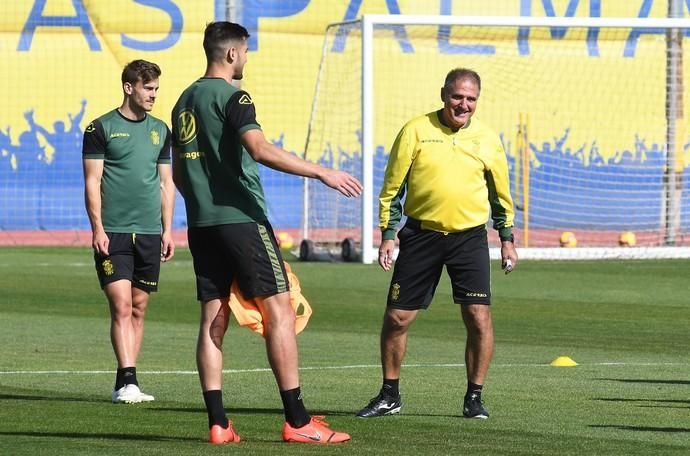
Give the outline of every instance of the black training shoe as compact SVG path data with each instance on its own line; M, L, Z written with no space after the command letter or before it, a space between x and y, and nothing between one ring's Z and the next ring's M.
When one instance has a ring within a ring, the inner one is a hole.
M468 418L483 419L487 419L489 415L488 411L484 408L482 400L480 394L472 393L464 397L463 415Z
M367 406L358 412L356 416L362 418L367 418L391 415L399 413L402 406L401 398L400 395L393 397L388 395L381 391L377 396L371 399Z

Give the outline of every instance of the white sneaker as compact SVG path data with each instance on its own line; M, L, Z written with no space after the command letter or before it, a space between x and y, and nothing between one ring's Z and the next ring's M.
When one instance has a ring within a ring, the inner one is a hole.
M124 403L129 404L142 402L137 392L128 387L131 385L125 385L119 389L112 391L112 403Z
M124 403L129 404L136 403L153 401L154 397L150 395L146 394L141 391L137 385L133 384L128 384L117 390L113 391L112 396L112 403Z
M138 403L139 402L147 402L154 401L154 396L147 394L142 392L138 386L134 384L129 384L125 386L129 391L130 391L132 395L137 395L139 399Z

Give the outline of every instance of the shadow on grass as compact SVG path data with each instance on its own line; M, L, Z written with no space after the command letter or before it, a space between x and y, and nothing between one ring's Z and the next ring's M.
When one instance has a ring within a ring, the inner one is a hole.
M597 401L614 402L636 402L641 403L664 404L686 404L690 406L690 400L670 399L641 399L619 398L592 398Z
M178 437L155 435L136 435L126 434L104 433L87 433L65 432L48 432L14 431L10 432L4 431L0 431L0 435L13 436L36 437L62 438L73 439L104 439L128 441L128 440L137 441L190 441L197 442L202 439L190 437Z
M657 427L647 426L616 425L589 425L589 427L594 428L605 428L622 430L627 431L652 432L675 433L690 433L690 428Z
M241 413L252 414L283 414L283 409L271 409L249 408L240 408L224 407L227 414ZM166 407L156 407L150 410L153 411L171 412L176 413L183 412L192 413L201 413L206 414L206 409L202 408Z
M106 402L110 403L110 399L99 399L84 397L38 396L40 395L12 394L0 394L0 400L30 401L52 401L75 402L101 403Z
M276 414L282 416L284 413L283 409L269 408L259 408L225 407L226 414L230 415L239 414L253 415L257 414L268 415L272 415ZM160 407L155 407L148 410L153 411L171 412L176 413L182 412L193 413L201 413L205 414L206 410L202 408ZM309 410L310 415L343 416L354 416L354 412L347 411L323 410Z
M598 378L594 380L613 381L627 383L657 384L678 385L690 385L690 380L672 380L650 379L627 379L605 378Z

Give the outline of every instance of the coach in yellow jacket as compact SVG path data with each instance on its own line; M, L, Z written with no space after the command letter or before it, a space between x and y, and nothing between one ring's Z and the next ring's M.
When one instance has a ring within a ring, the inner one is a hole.
M400 370L406 349L408 329L420 310L429 307L445 264L451 281L454 302L459 304L467 332L465 355L468 386L463 405L463 415L469 418L489 418L482 400L482 389L493 353L493 329L490 308L491 299L489 250L485 225L490 215L501 240L501 252L504 270L510 273L518 261L512 231L514 212L510 194L507 161L501 140L491 129L473 117L481 90L481 78L474 70L459 68L449 71L441 91L444 108L410 120L400 131L391 151L380 196L380 225L382 236L378 262L387 272L393 264L395 230L404 212L408 219L398 234L400 246L391 281L381 335L381 353L383 384L379 393L356 416L366 418L398 413L402 406L399 385Z

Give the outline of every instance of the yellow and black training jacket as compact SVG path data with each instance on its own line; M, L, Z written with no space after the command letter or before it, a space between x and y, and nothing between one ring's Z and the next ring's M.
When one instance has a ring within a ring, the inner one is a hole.
M514 218L513 202L509 190L509 177L506 155L501 141L497 134L474 117L466 126L455 132L441 122L442 111L436 111L410 120L400 131L391 150L379 199L379 223L384 239L394 239L397 226L403 214L421 222L421 228L446 233L463 231L486 223L490 215L501 239L507 239L511 237Z

